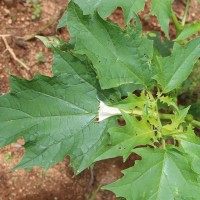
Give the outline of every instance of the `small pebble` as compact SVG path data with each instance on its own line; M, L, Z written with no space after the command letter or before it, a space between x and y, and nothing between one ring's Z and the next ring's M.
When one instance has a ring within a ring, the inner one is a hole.
M4 9L4 11L6 14L10 14L10 10L6 9Z
M8 24L12 24L12 20L10 18L8 21Z
M193 18L194 17L197 15L194 13L191 14Z

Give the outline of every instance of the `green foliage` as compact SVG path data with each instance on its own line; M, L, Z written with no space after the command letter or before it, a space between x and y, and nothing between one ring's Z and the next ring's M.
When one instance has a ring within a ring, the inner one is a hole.
M180 108L177 102L177 91L192 72L193 67L200 57L200 36L188 42L182 40L194 33L194 31L184 32L190 25L183 27L176 18L171 6L171 0L165 2L152 0L152 6L151 13L157 16L162 28L168 37L169 18L172 17L179 36L175 41L166 40L162 41L159 34L152 33L144 34L137 12L144 8L144 1L113 1L99 0L83 1L76 0L69 2L67 10L60 22L58 27L67 26L72 39L68 42L63 41L56 37L50 37L46 38L38 36L48 48L52 49L54 55L53 78L40 75L36 75L33 80L26 80L11 76L11 92L0 97L0 146L2 147L16 141L19 138L23 137L25 141L25 155L15 169L22 167L27 168L35 166L41 166L47 169L69 155L71 159L71 166L74 168L76 175L99 160L120 156L126 160L132 152L138 154L142 160L137 161L135 165L123 171L124 175L120 180L102 188L113 191L119 197L123 197L128 200L147 199L198 199L200 195L200 167L200 139L194 131L194 127L200 127L200 122L196 121L192 115L187 115L191 106ZM121 7L124 13L126 26L124 30L106 18L116 7ZM118 125L117 118L123 119L127 123L123 126ZM181 43L176 42L181 38ZM138 90L135 94L131 92Z
M189 37L194 34L197 34L200 30L200 21L196 21L198 22L194 22L185 26L180 34L176 39L176 41L183 40Z
M37 55L37 60L42 63L46 62L45 61L45 58L42 52L39 52Z
M192 71L192 69L194 65L197 61L200 56L200 50L199 52L200 46L200 37L197 38L189 42L184 46L180 45L176 43L174 46L171 56L158 58L159 67L159 71L155 78L162 87L164 93L165 92L169 92L182 84L184 80L186 80L189 75ZM170 71L168 67L168 66L170 66Z
M71 54L55 50L54 53L54 77L50 78L38 75L31 81L23 80L16 77L11 77L11 85L12 89L11 93L1 97L0 106L0 129L3 134L0 139L0 147L15 141L20 137L23 136L26 142L26 153L19 165L17 167L24 167L41 166L48 168L63 159L68 153L73 158L72 165L78 172L88 167L94 160L104 144L106 144L108 137L106 131L108 124L111 126L111 119L99 124L95 122L98 109L98 101L97 96L101 91L93 73L87 63L82 62L77 58ZM76 146L80 147L73 151ZM75 68L71 66L76 66ZM102 96L104 95L102 91Z
M153 145L152 139L154 138L154 132L151 127L151 126L147 121L145 118L140 121L139 121L133 116L123 113L122 117L123 116L126 122L126 126L118 127L114 127L109 129L109 133L110 133L112 147L115 151L111 154L114 154L114 152L118 154L118 156L123 156L125 161L131 153L133 148L134 148L140 145L147 145L145 144ZM122 137L123 134L123 139Z
M12 156L11 152L7 152L5 155L5 157L6 161L10 162L12 160Z
M98 16L98 14L94 14L92 17L88 16L84 16L82 12L79 7L71 2L69 5L67 14L68 28L72 38L76 38L76 52L80 54L86 54L93 64L97 71L97 73L102 89L112 88L127 83L135 83L142 84L146 86L151 82L152 71L149 66L149 63L152 58L153 46L153 42L141 37L133 32L124 31L119 27L112 23L105 21Z
M99 15L103 18L108 17L117 7L121 7L123 9L125 18L125 23L128 24L131 19L135 16L135 14L144 9L145 1L146 0L133 0L135 1L129 0L124 1L118 0L109 0L111 1L103 0L97 0L99 1L93 0L88 1L78 0L73 1L80 7L83 12L83 15L87 15L92 14L96 11L97 11ZM66 11L58 26L58 28L60 28L67 25L67 22L66 17L67 13Z
M158 56L167 57L165 56L170 56L172 48L173 48L174 42L170 40L166 39L162 39L161 36L160 32L149 32L147 35L148 39L149 39L153 40L154 52L155 55Z
M122 179L110 185L104 187L104 189L108 189L114 192L118 197L123 196L128 200L137 199L161 199L165 200L174 199L198 199L200 194L200 182L196 180L198 175L198 174L191 170L190 165L190 159L185 154L181 154L174 149L168 149L164 150L160 149L153 149L148 148L144 149L133 150L142 156L142 161L137 161L136 166L130 168L124 171L123 170L124 175Z
M32 19L36 19L40 18L42 9L41 4L39 0L27 0L27 2L33 6L33 10Z
M172 2L172 0L164 0L166 1L158 0L152 0L151 5L152 3L151 14L152 14L156 15L161 26L161 27L166 35L167 36L169 37L168 31L169 27L170 18L172 14L171 6Z

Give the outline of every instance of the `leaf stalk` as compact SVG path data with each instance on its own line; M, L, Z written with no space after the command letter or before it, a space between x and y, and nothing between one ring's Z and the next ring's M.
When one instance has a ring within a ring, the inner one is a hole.
M175 26L177 33L177 35L179 35L183 28L181 24L179 22L173 10L172 9L171 14L172 20Z
M191 0L187 0L186 7L184 13L184 14L181 25L184 26L186 21L187 16L189 9Z
M190 123L195 127L200 128L200 122L196 120L194 120Z
M162 120L170 120L175 116L172 114L160 114L159 112L159 118ZM143 115L143 112L142 111L138 109L135 109L130 112L131 111L125 111L126 113L134 115L141 116ZM191 120L193 121L188 120L187 117L185 118L186 122L190 122L194 127L200 128L200 122L196 120Z

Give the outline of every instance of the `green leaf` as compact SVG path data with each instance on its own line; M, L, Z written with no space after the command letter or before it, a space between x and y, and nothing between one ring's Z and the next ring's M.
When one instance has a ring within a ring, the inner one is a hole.
M125 161L132 152L133 148L134 148L140 145L144 145L151 144L152 146L152 139L155 137L153 129L144 117L142 120L138 121L135 116L131 116L125 113L122 113L124 118L126 122L125 126L111 128L109 129L110 137L111 144L107 152L102 155L101 158L110 158L119 156L123 156L123 157Z
M190 106L187 106L189 107L182 109L177 110L179 111L174 112L175 116L175 121L177 121L173 123L176 123L177 125L178 128L178 125L186 121L185 120L185 119L187 115L190 108ZM171 121L173 122L173 120Z
M199 166L200 160L200 138L195 135L194 130L192 130L192 127L188 127L188 130L186 131L182 134L178 134L174 136L175 139L179 141L180 146L183 150L186 153L191 157L193 161L192 164L192 169L196 172L200 174L200 164Z
M172 7L171 9L172 0L152 0L151 5L151 14L156 15L160 24L162 29L167 37L169 37L169 32L168 34L169 29L169 25L170 19L172 13L171 11Z
M126 85L122 85L118 87L119 91L120 92L122 97L128 96L128 93L132 93L137 90L142 90L145 88L141 85L137 84L124 84Z
M99 15L103 18L105 18L109 16L117 7L121 7L123 9L125 20L125 24L128 25L131 19L134 18L135 14L144 9L145 4L145 0L127 0L123 1L119 0L108 0L110 1L104 0L79 0L74 0L75 3L82 9L83 13L83 15L87 15L92 14L96 11L97 11ZM58 29L66 26L67 24L67 12L65 12L60 21L57 28L59 28Z
M193 35L193 34L197 34L200 30L200 21L196 21L198 22L194 22L185 26L180 34L176 39L175 41L178 41L183 40Z
M180 145L181 145L185 152L186 153L190 154L188 155L197 156L200 160L200 138L196 136L193 130L189 130L191 131L186 132L183 134L176 135L175 138L176 139L180 141Z
M165 135L169 135L167 136L171 135L171 136L173 135L180 134L184 133L184 130L182 126L179 126L186 121L185 120L185 119L188 113L190 106L181 110L179 109L176 111L174 111L174 115L170 118L171 122L170 124L165 124L167 125L162 126L162 134Z
M67 17L68 25L68 29L72 37L76 39L76 47L75 49L77 53L83 54L87 55L92 62L97 71L98 77L102 88L106 89L119 86L123 84L134 83L142 84L147 87L152 84L151 79L152 75L152 71L149 65L149 63L153 55L153 42L147 39L139 37L137 33L132 31L131 33L123 30L114 24L103 20L96 14L88 16L84 16L82 12L77 5L71 2L68 7Z
M144 91L143 91L140 96L136 96L135 94L128 93L128 97L123 100L112 104L113 107L116 107L122 110L126 110L126 111L130 110L131 112L134 108L138 107L137 108L143 109L148 100L144 93Z
M23 167L28 168L34 166L42 166L47 168L64 159L66 155L70 155L72 165L78 173L92 164L95 159L98 155L109 142L107 129L116 123L111 120L106 120L101 123L95 122L99 107L99 101L97 97L99 93L104 97L104 92L101 92L100 88L95 78L95 74L89 65L83 61L82 62L76 57L69 53L63 52L54 48L54 78L36 75L34 79L30 81L21 79L16 77L11 77L11 93L0 97L0 147L16 141L19 137L24 137L25 141L25 146L26 152L22 160L16 168Z
M194 39L189 42L184 46L182 46L176 43L174 46L171 56L162 58L160 57L158 58L160 65L160 70L156 76L155 77L155 78L162 87L164 93L165 93L169 92L178 87L185 81L191 72L194 65L197 61L200 56L200 37L199 37L195 39Z
M80 0L75 0L75 3L80 6L80 7L83 11L83 14L86 15L91 14L96 10L97 10L100 16L104 18L109 16L117 7L121 7L123 10L125 18L126 24L128 24L131 19L134 15L136 13L144 9L145 1L146 0L127 0L123 1L119 0L109 0L111 1L103 0L89 0L91 1L84 0L86 1Z
M138 149L133 151L142 156L142 160L137 162L135 166L123 171L124 175L121 179L114 183L103 187L103 189L108 189L115 193L117 197L124 197L128 200L132 200L143 199L147 200L160 199L164 200L175 199L198 199L200 194L200 184L198 180L199 175L193 172L190 167L190 161L186 155L180 153L173 149L164 150L162 149L154 149L147 148L143 149Z
M154 44L153 42L154 49L156 53L156 55L158 55L164 57L171 55L171 51L173 47L174 43L174 42L167 39L162 40L164 39L161 37L161 33L159 32L149 32L147 36L149 38L147 39L153 40Z
M52 48L53 46L56 47L61 47L59 46L63 45L64 41L61 41L58 37L54 36L45 37L37 35L38 36L34 36L37 38L41 40L47 48Z
M179 109L176 103L176 99L174 99L168 96L161 96L160 98L159 96L159 100L163 103L165 103L169 106L171 106L178 111Z
M67 26L67 21L66 14L67 16L67 11L66 9L63 15L59 21L58 26L57 24L57 29L63 28L63 27Z

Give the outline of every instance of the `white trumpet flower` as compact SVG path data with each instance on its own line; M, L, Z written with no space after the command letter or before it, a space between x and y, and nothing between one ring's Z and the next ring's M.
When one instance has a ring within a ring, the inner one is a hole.
M110 117L118 115L121 115L121 113L119 109L114 107L107 106L107 105L103 103L105 102L100 101L100 107L98 112L99 116L98 115L99 119L99 122L104 120Z

